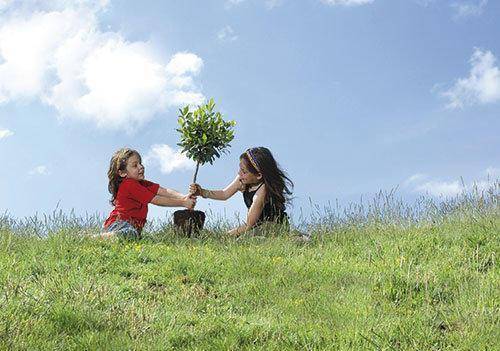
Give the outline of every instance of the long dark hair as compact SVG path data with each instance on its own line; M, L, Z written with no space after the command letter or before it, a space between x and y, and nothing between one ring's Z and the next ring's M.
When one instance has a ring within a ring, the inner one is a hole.
M284 171L280 167L274 158L270 150L264 147L248 148L244 153L240 155L240 160L244 161L247 167L248 171L256 175L260 173L267 190L267 198L273 205L279 208L283 208L291 201L291 197L294 184Z
M141 160L141 157L138 151L128 148L123 148L116 151L111 158L108 173L108 189L112 196L110 200L111 204L115 206L115 201L118 191L119 186L123 179L119 174L119 171L125 171L127 163L127 161L131 156L136 155L138 156L139 160Z

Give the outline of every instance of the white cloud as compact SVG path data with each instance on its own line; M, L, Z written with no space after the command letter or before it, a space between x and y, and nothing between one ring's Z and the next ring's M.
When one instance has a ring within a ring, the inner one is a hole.
M489 51L483 51L479 49L475 49L470 61L472 67L468 78L461 78L457 80L452 88L441 94L449 100L447 107L452 109L461 108L468 105L494 103L500 100L500 71L496 65L496 57Z
M454 11L454 17L457 19L469 17L475 17L480 16L483 12L489 0L478 0L480 1L455 2L450 5Z
M446 182L446 181L430 181L416 186L415 191L418 192L427 193L433 196L438 197L442 196L447 197L453 197L458 195L463 192L466 188L461 185L459 181Z
M11 4L13 0L0 0L0 11L4 10L6 8L11 5Z
M8 137L13 135L15 134L11 131L7 129L0 129L0 140Z
M40 165L36 167L29 172L30 175L50 175L50 171L48 170L47 166L44 165Z
M408 186L415 183L420 181L426 178L427 177L425 174L421 174L419 173L414 175L413 175L407 179L403 182L403 186L407 187Z
M164 144L156 144L151 147L144 160L146 165L159 165L162 173L168 174L176 170L185 170L194 169L195 163L178 150L177 151L173 149L168 145Z
M97 15L108 1L81 1L76 2L60 0L47 3L51 5L50 10L30 11L9 11L0 17L0 103L22 98L37 99L55 108L63 118L77 118L92 121L100 127L125 129L131 131L173 106L188 104L199 104L205 99L193 79L201 70L204 61L195 54L184 52L178 53L169 59L157 55L151 43L142 41L128 41L118 32L100 31Z
M7 9L14 10L18 12L32 12L50 10L61 10L70 8L75 9L87 8L94 11L105 10L108 6L111 0L0 0L0 9Z
M201 69L203 65L203 61L199 57L195 55L190 53L182 52L174 55L166 67L166 72L174 76L181 76L187 73L198 74Z
M374 0L322 0L320 1L328 5L332 5L351 6L355 6L369 4L374 2Z
M239 38L238 37L234 32L234 31L231 26L228 25L221 29L217 34L217 38L219 41L226 42L230 42L235 41Z
M481 176L477 180L467 183L457 180L447 181L433 180L429 180L427 175L418 173L410 177L403 182L403 187L410 189L410 191L429 195L437 197L454 197L464 192L468 192L476 190L481 191L485 191L493 187L500 178L500 168L489 167L481 173Z

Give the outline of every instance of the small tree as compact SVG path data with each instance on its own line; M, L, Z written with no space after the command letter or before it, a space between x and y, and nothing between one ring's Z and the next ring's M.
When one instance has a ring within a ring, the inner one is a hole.
M196 183L199 166L208 162L212 165L216 158L220 157L222 153L226 153L231 141L234 139L234 131L235 121L224 121L221 112L214 112L215 103L212 98L205 104L200 106L195 110L191 112L188 105L180 110L180 115L178 119L178 123L180 127L176 130L181 133L181 142L177 144L188 157L196 162L196 168L193 179L193 183Z

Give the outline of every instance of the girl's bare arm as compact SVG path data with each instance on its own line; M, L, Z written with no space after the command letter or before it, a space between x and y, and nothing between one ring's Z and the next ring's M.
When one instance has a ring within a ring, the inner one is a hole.
M185 195L180 193L175 190L166 188L162 188L161 185L158 190L157 195L169 198L178 199L180 199L184 197Z
M158 206L171 207L185 207L189 209L195 208L194 207L196 203L196 200L188 195L181 198L175 198L156 195L151 201L151 203Z
M254 196L252 205L249 210L247 216L246 224L235 228L229 231L228 234L238 236L251 229L255 226L262 213L265 203L266 192L265 185L260 187Z
M204 198L208 198L216 200L226 200L233 196L237 191L241 189L241 183L238 175L227 187L222 190L209 190L199 187L201 191L198 193ZM193 183L189 188L195 190L197 186L193 186ZM191 191L196 195L199 195L195 191Z

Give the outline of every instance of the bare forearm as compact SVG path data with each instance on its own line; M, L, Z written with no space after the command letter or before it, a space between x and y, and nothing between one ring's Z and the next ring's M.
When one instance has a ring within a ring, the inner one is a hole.
M181 207L185 206L185 200L182 198L177 198L162 196L156 195L151 202L153 204L158 206L169 207Z
M236 177L227 187L222 190L212 190L204 189L198 184L194 183L190 185L190 193L196 196L201 196L204 198L208 198L216 200L226 200L233 196L240 188L241 184L239 177Z
M176 190L165 188L160 187L157 194L163 197L177 199L183 198L184 196L184 195L176 191Z
M223 190L212 190L202 189L201 192L201 196L204 198L208 198L216 200L227 200L229 197L225 191Z

